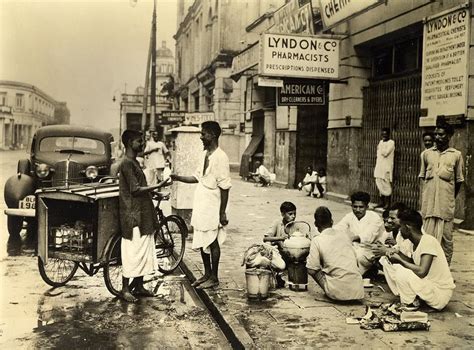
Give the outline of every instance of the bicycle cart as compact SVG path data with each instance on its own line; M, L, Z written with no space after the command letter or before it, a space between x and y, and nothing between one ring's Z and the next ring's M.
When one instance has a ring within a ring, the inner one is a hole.
M38 267L41 276L46 283L54 287L62 286L72 279L79 267L90 276L94 276L102 267L106 287L113 295L119 296L122 286L122 267L120 249L121 241L119 215L119 187L117 183L107 184L99 183L70 186L66 188L47 188L36 192L36 212L38 223ZM155 234L155 247L161 273L167 274L176 269L183 258L187 233L187 227L183 219L176 215L165 216L160 208L160 201L169 199L169 194L153 192L153 198L157 202L155 209L159 222L159 228Z

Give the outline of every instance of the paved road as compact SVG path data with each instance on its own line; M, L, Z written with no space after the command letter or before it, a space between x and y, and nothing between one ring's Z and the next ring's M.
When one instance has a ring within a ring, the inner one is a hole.
M40 348L99 348L103 349L128 348L167 348L217 348L226 349L230 348L227 341L183 276L177 275L168 277L158 276L155 283L159 284L158 297L139 300L138 304L129 304L110 296L104 284L102 271L91 278L81 271L64 287L54 289L45 284L38 273L37 259L32 252L23 250L19 255L11 256L7 255L7 236L6 221L3 212L5 205L2 194L0 206L0 347L4 349L27 348L35 349ZM5 180L16 171L16 163L19 158L26 156L24 151L0 152L0 184L2 191Z

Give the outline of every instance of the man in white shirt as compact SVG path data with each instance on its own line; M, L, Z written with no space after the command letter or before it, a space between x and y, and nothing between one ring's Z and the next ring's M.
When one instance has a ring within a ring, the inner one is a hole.
M351 241L346 234L332 228L333 221L331 213L327 207L318 207L314 213L315 225L321 234L314 237L311 243L310 250L306 265L308 269L308 274L312 276L328 297L335 300L357 300L364 298L364 290L362 278L359 272L355 253L351 247Z
M158 183L161 181L161 177L163 170L165 167L165 159L168 159L170 153L166 146L163 142L159 141L158 132L153 130L151 134L152 138L147 142L143 154L145 158L145 173L147 180L148 185L153 185Z
M389 254L388 258L383 257L379 260L385 269L392 269L393 273L386 275L387 284L395 295L400 295L400 299L401 303L409 306L416 305L416 298L418 297L423 300L430 306L438 310L443 309L448 303L452 296L455 286L449 266L443 250L436 238L428 234L423 234L421 230L423 222L421 215L416 211L411 209L407 209L398 213L398 217L400 221L400 231L404 238L409 240L413 243L414 249L412 259L401 253L393 253Z
M307 166L305 176L303 180L298 184L298 189L300 190L304 190L307 194L307 196L311 196L313 193L315 197L316 196L315 191L314 193L316 183L318 178L318 172L314 171L312 166Z
M376 242L384 230L383 221L379 215L372 211L367 211L370 200L370 195L365 192L356 192L351 195L352 208L352 212L347 214L338 224L334 226L334 229L339 230L346 233L353 242L353 247L356 253L359 268L362 275L371 268L375 260L375 256L372 251L372 244Z
M376 163L374 171L374 176L378 190L379 190L381 203L377 206L387 208L390 204L390 200L392 192L393 170L394 162L395 142L390 139L390 129L386 128L382 128L382 138L377 147L377 154Z
M252 172L248 173L253 177L257 184L261 184L262 188L263 186L267 186L270 184L271 180L271 174L268 170L261 162L257 160L255 163L256 168L256 172Z

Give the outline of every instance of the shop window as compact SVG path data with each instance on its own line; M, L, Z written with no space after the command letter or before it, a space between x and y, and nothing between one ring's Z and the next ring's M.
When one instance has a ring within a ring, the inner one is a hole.
M401 74L416 71L421 69L422 49L422 41L421 37L417 37L401 42L394 43L394 44L373 50L373 75L375 78Z
M194 96L193 94L194 104L194 111L199 111L199 94L195 94Z

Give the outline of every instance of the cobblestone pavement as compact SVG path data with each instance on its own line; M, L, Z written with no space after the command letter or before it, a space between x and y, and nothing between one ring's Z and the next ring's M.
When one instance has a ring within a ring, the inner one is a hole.
M474 273L473 269L474 257L471 253L474 243L474 237L455 232L455 251L452 268L457 288L450 303L442 312L428 310L432 328L428 331L396 332L387 333L382 330L363 330L357 325L346 324L346 317L365 315L365 304L398 301L389 291L388 285L376 280L373 287L365 289L365 298L363 302L347 303L336 303L326 298L319 287L311 280L308 291L292 291L288 288L272 290L268 299L260 302L247 300L245 271L241 264L244 251L251 245L260 242L265 231L280 216L279 206L283 200L292 201L297 207L297 219L310 223L314 232L313 215L315 208L321 205L329 207L336 222L351 209L347 204L307 197L302 192L274 187L262 188L241 180L237 175L233 173L233 186L230 193L228 237L222 248L220 271L221 287L206 292L221 314L247 348L340 348L344 347L359 348L399 348L403 347L440 348L474 348L474 298L472 284ZM197 278L202 272L200 253L190 250L191 234L185 258L186 265Z

